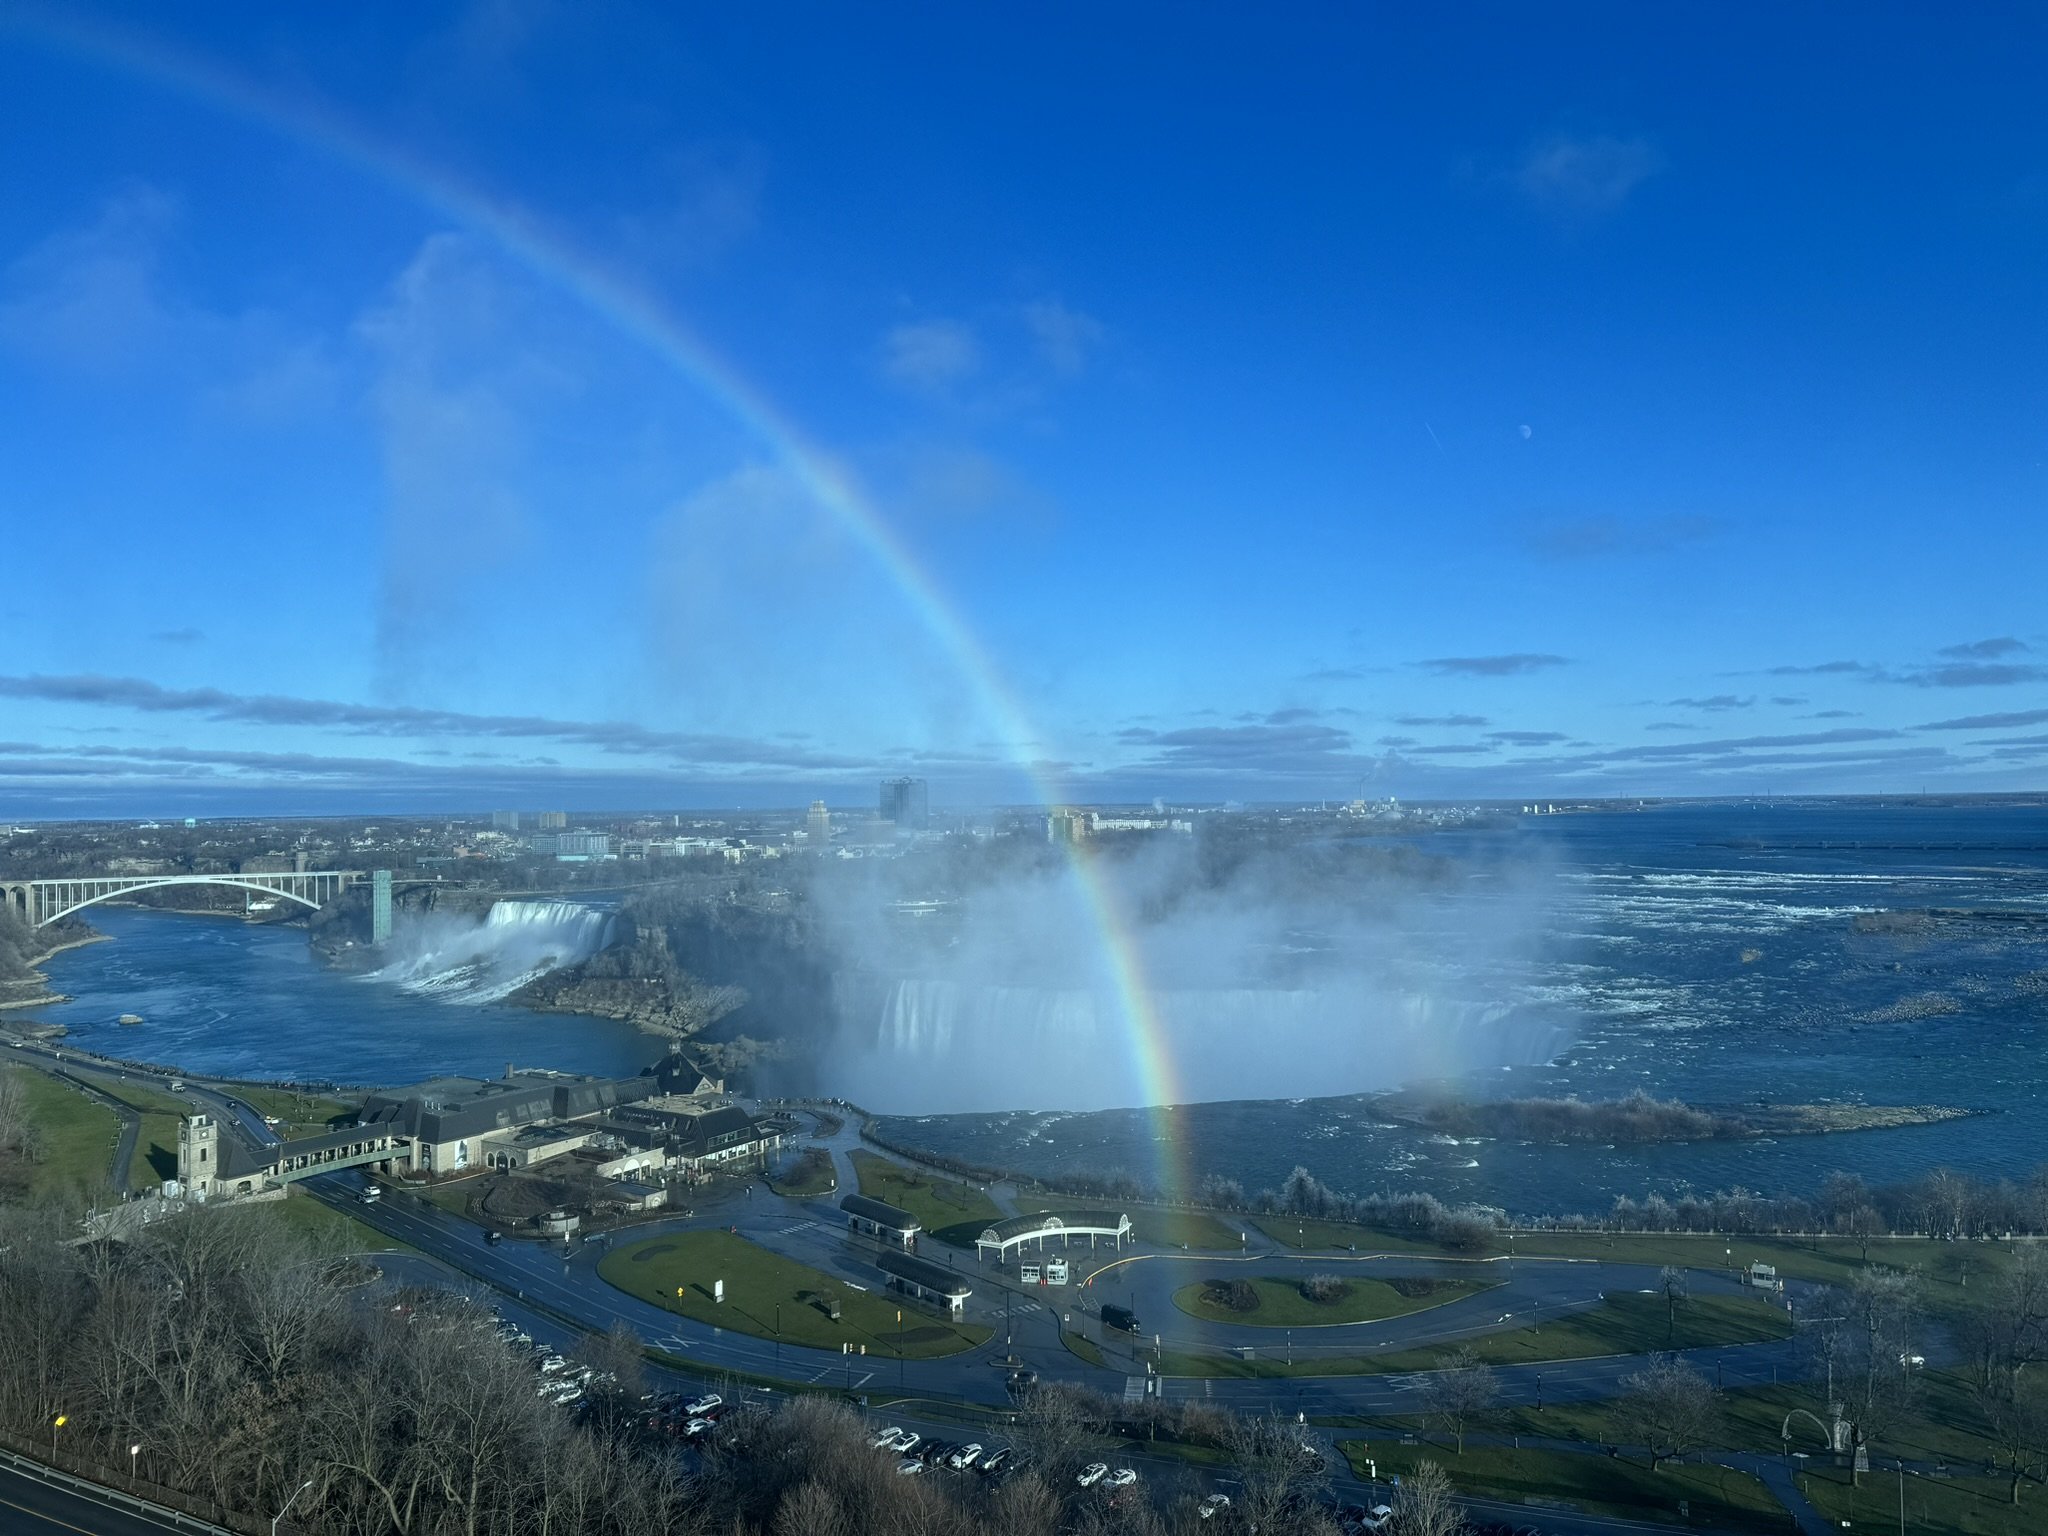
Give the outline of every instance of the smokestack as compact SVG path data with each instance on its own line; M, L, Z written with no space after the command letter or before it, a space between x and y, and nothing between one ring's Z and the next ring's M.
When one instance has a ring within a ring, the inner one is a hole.
M514 1064L508 1061L505 1071L505 1080L510 1081L514 1076Z

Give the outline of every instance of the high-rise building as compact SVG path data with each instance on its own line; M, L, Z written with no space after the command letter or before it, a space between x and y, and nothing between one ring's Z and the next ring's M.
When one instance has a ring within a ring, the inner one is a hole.
M1092 830L1092 822L1087 812L1065 808L1054 808L1047 816L1047 835L1049 841L1058 844L1072 844L1086 841Z
M517 810L498 810L492 812L492 825L494 829L515 832L520 831L521 815Z
M831 816L824 800L814 800L809 807L806 824L807 841L811 846L820 848L828 846L831 840Z
M928 786L924 778L900 777L880 781L879 812L881 819L906 829L923 830L928 822Z
M536 825L543 830L560 830L566 828L568 821L566 813L561 811L541 811L536 818Z

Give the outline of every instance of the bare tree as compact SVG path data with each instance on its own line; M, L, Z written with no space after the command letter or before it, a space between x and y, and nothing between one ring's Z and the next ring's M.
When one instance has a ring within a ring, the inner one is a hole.
M1294 1420L1270 1415L1235 1415L1225 1427L1222 1448L1241 1481L1237 1514L1248 1526L1259 1529L1275 1528L1287 1511L1307 1506L1328 1482L1328 1468L1323 1455L1305 1442L1303 1430Z
M1394 1501L1394 1525L1401 1536L1462 1536L1468 1529L1461 1506L1456 1502L1451 1481L1441 1465L1433 1461L1423 1459L1402 1482Z
M1660 1272L1660 1288L1667 1305L1667 1346L1674 1340L1677 1308L1688 1297L1689 1291L1686 1272L1681 1267L1666 1265Z
M1865 1444L1887 1438L1909 1409L1916 1387L1913 1341L1919 1300L1913 1276L1881 1266L1857 1272L1840 1298L1848 1321L1849 1358L1848 1411L1860 1438Z
M1867 1265L1869 1245L1872 1239L1886 1235L1889 1229L1881 1213L1866 1201L1850 1207L1835 1218L1837 1231L1858 1241L1861 1259Z
M1638 1372L1622 1378L1620 1405L1623 1420L1639 1430L1647 1441L1653 1472L1665 1461L1704 1444L1720 1423L1720 1403L1712 1383L1692 1365L1675 1357L1660 1357Z
M1482 1420L1493 1411L1499 1396L1496 1374L1467 1346L1437 1358L1435 1369L1424 1378L1422 1393L1423 1412L1427 1421L1454 1436L1458 1455L1462 1455L1466 1434L1476 1421Z

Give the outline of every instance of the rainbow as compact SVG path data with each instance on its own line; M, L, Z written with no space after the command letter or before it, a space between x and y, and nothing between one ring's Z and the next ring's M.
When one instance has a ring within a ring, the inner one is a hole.
M656 298L533 218L301 95L287 98L184 48L88 22L12 12L0 23L59 53L153 84L340 163L493 244L503 254L685 378L741 424L872 559L959 671L1044 805L1067 799L1049 765L1030 751L1038 734L981 642L935 580L845 469L763 393ZM1084 851L1074 850L1069 861L1099 941L1124 1025L1131 1066L1151 1108L1156 1184L1169 1199L1192 1193L1182 1138L1175 1134L1171 1109L1186 1098L1135 939L1115 894Z

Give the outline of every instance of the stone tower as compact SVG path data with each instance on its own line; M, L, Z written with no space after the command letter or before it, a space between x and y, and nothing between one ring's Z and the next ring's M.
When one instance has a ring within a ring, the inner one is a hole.
M215 1180L220 1177L218 1127L209 1114L186 1115L179 1132L177 1174L180 1184L189 1192L202 1197L211 1192Z

